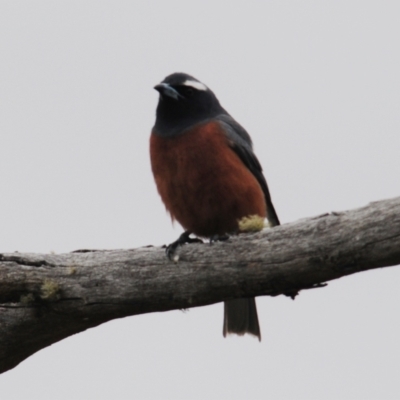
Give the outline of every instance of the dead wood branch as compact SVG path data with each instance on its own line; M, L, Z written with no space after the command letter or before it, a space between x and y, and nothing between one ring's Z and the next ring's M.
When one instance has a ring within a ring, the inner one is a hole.
M346 212L332 213L265 230L256 234L241 235L223 243L186 245L181 249L179 263L169 262L162 248L148 247L131 250L97 251L62 254L0 254L0 373L10 369L35 352L74 333L80 332L110 320L137 314L186 308L210 304L236 297L285 294L294 297L300 289L318 287L321 283L361 271L400 264L400 197L373 203L363 208Z

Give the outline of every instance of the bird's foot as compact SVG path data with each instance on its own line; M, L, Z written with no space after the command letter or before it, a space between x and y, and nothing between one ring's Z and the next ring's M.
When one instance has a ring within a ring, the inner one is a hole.
M218 235L218 234L210 237L209 242L211 246L214 242L221 241L227 241L230 237L230 236L226 234L222 235Z
M183 232L178 239L166 247L166 253L167 257L171 260L176 261L174 255L177 248L182 245L188 243L202 243L204 242L200 239L196 238L190 238L190 236L191 232L187 231Z

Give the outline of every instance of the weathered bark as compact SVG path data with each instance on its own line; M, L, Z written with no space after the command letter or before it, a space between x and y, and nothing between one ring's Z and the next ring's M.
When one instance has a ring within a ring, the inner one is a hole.
M210 304L236 297L285 294L293 296L301 289L317 287L324 282L361 271L400 264L400 198L376 202L357 210L323 215L252 234L242 235L214 245L202 244L187 245L180 249L179 263L168 261L163 248L147 247L131 250L97 251L50 255L13 253L0 255L0 373L10 369L35 352L70 335L110 320L136 314L186 308Z

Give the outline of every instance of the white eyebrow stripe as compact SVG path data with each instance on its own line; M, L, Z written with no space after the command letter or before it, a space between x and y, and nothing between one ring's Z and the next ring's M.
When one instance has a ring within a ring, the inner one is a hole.
M207 87L203 83L196 81L190 80L186 80L183 84L183 85L192 87L198 90L207 91Z

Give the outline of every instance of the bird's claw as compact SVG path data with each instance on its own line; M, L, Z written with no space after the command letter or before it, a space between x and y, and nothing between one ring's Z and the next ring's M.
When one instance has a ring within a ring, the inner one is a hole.
M220 241L226 241L231 237L227 234L221 235L216 234L216 235L211 236L209 240L210 245L211 245L215 242Z
M189 244L194 243L202 243L204 242L200 239L196 238L190 238L190 232L186 231L182 233L178 239L166 247L166 254L169 259L173 261L176 261L174 256L175 252L179 246L180 246L187 243Z

